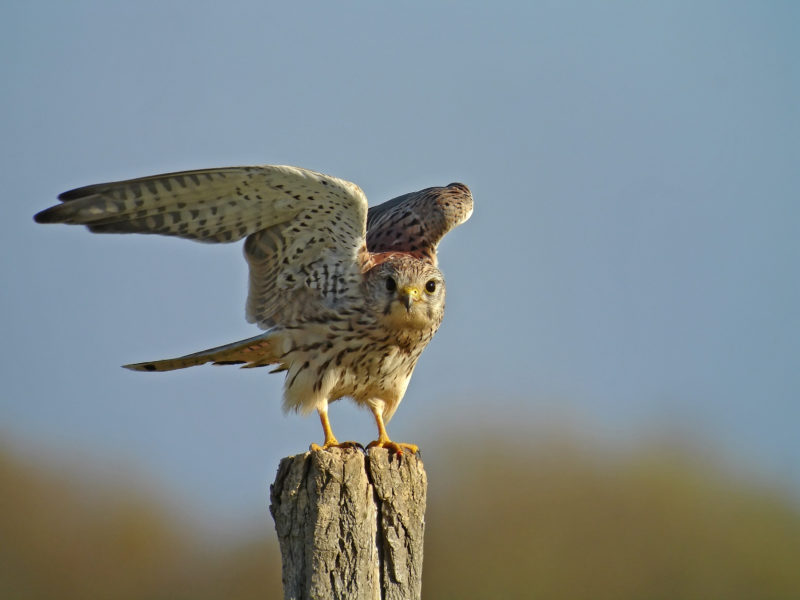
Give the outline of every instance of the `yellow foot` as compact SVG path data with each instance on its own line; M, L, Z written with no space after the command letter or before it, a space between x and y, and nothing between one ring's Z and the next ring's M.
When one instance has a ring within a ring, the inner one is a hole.
M316 451L327 450L331 448L360 448L363 452L364 448L360 443L353 441L338 442L335 438L331 440L327 441L321 446L315 443L310 444L309 451Z
M388 439L382 439L376 440L368 444L367 449L377 447L388 449L391 452L401 456L407 451L412 454L417 454L419 450L418 445L407 443L400 443L394 442L387 438Z

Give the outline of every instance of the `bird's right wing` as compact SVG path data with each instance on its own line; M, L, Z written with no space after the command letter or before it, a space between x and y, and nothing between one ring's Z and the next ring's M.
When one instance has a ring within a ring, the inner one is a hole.
M228 167L170 173L122 181L90 185L59 194L61 203L38 213L34 218L38 223L60 223L85 225L95 233L147 233L181 237L204 242L233 242L262 229L290 222L302 211L324 203L320 211L335 203L347 213L355 229L354 237L364 236L358 222L367 209L366 198L358 186L347 181L298 167L268 165L264 166Z
M250 286L247 308L247 319L265 328L272 326L284 307L300 299L312 310L334 307L341 296L357 287L366 255L365 246L367 199L359 187L348 181L289 165L221 168L180 172L82 187L60 194L61 203L37 214L34 219L40 223L63 223L84 225L96 233L145 233L175 236L206 242L232 242L248 236L244 253L250 267Z

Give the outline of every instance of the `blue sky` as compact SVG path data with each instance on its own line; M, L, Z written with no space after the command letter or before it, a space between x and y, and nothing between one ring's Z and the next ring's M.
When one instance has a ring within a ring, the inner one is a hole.
M166 374L129 373L118 365L190 352L256 334L243 318L247 274L239 245L211 246L155 237L91 235L81 228L34 225L31 217L70 187L175 170L242 164L295 164L358 182L373 204L419 188L462 180L474 190L474 218L445 239L439 255L448 285L448 310L442 330L423 356L405 400L388 430L397 439L419 442L433 463L437 441L487 424L516 436L536 435L536 427L566 418L611 441L643 438L668 428L685 431L790 487L800 487L800 341L800 118L799 7L793 2L413 3L400 7L373 3L143 2L6 3L0 12L1 129L5 218L0 222L3 336L0 358L0 436L33 453L81 453L99 464L140 471L163 482L216 528L242 527L263 516L264 488L280 458L321 439L317 419L280 415L281 376L210 367ZM342 402L330 411L337 436L368 441L375 435L369 414Z

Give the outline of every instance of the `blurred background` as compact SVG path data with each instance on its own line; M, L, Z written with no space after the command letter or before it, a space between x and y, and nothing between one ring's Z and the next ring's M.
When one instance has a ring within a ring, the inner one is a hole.
M81 228L34 225L31 217L70 187L184 169L267 163L300 165L355 181L375 204L409 191L459 180L471 186L477 204L472 220L444 239L439 258L448 283L448 312L440 332L424 355L389 431L394 439L420 443L430 480L423 593L430 598L800 598L800 407L800 276L800 62L800 9L795 2L413 3L403 5L241 2L6 2L0 10L0 136L6 217L0 222L0 323L0 595L4 598L262 598L280 595L280 563L267 502L278 460L322 439L317 419L280 414L281 376L211 367L160 374L132 373L118 365L183 354L257 334L243 319L247 271L239 245L212 246L156 237L91 235ZM369 414L344 401L330 410L337 437L367 442L376 436Z

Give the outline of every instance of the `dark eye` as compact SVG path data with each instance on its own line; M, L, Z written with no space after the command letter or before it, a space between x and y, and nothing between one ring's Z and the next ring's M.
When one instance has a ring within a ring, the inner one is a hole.
M396 281L392 277L388 277L386 280L386 289L391 292L396 291L397 287Z
M436 283L434 280L430 280L426 283L425 287L426 291L430 294L434 293L436 289Z

